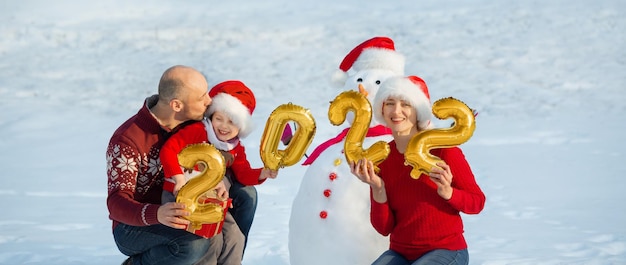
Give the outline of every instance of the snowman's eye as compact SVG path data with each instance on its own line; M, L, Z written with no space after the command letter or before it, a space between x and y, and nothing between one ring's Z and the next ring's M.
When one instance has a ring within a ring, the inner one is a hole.
M380 80L376 80L375 84L376 83L378 85L382 84L381 83L381 81Z
M363 82L363 79L362 78L358 78L357 81L358 82Z

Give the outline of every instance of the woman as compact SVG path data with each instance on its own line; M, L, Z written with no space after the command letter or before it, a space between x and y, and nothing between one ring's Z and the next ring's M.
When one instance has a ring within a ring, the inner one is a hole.
M385 124L392 130L394 140L389 143L391 151L387 158L377 166L381 169L375 174L373 163L364 158L351 164L351 172L371 188L371 223L378 232L385 236L390 235L390 249L384 252L373 264L409 264L413 265L430 264L469 264L469 259L460 212L467 214L477 214L484 208L485 196L475 181L473 174L462 152L458 147L434 149L430 153L445 161L436 165L428 175L422 174L417 180L410 177L412 167L405 164L404 154L412 137L422 131L432 128L430 121L432 111L426 84L418 76L394 77L386 80L381 86L374 100L373 112L376 119Z

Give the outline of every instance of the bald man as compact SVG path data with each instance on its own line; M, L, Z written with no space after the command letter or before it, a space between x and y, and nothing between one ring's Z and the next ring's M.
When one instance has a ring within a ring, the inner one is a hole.
M182 217L189 215L184 204L172 202L161 205L163 178L159 156L160 148L170 134L188 122L201 120L212 99L208 96L208 84L206 79L199 71L187 66L177 65L166 70L161 77L158 88L158 94L148 97L141 109L118 128L111 138L106 152L107 164L108 190L107 205L112 222L113 236L119 250L129 257L123 264L165 264L169 265L182 264L191 265L208 256L213 257L217 264L240 264L244 245L226 245L221 237L217 236L210 239L203 238L184 230L189 221ZM215 188L219 195L229 197L225 185L221 183Z

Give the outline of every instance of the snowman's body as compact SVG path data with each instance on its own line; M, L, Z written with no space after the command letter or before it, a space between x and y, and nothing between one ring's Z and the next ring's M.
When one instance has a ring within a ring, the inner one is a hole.
M370 188L351 173L344 152L345 136L340 141L327 147L309 166L303 178L293 203L289 225L289 249L291 265L327 265L370 264L389 247L389 239L377 233L370 223ZM394 74L384 70L370 70L356 73L346 82L346 87L356 88L360 83L368 93L367 99L372 101L381 81ZM386 133L376 136L366 137L362 145L364 149L379 141L390 142L392 138L387 128ZM376 131L380 132L383 126L371 123L370 132ZM347 120L352 121L351 111Z
M289 241L290 259L292 265L308 265L321 264L325 265L342 264L371 264L389 245L389 240L375 231L370 222L370 187L351 174L350 169L342 152L344 141L331 146L311 164L305 174L293 203L289 225ZM377 141L390 141L391 135L376 136L366 138L363 146L369 146Z

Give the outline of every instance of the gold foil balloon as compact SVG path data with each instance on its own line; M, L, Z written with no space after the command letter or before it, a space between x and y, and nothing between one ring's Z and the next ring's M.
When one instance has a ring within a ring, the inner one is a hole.
M372 116L372 112L371 105L364 95L355 91L351 90L340 93L331 103L328 112L330 122L335 126L343 124L349 111L354 111L354 120L346 136L344 147L345 156L348 162L354 162L362 158L366 158L371 161L376 165L383 161L387 157L390 152L390 148L387 142L381 141L376 142L366 150L361 147L368 131Z
M225 166L224 159L220 152L212 145L206 143L187 145L178 155L179 164L183 167L189 169L194 168L197 164L201 164L201 173L195 177L190 179L179 191L176 198L176 202L184 203L191 214L185 218L191 221L190 227L198 229L204 224L216 223L222 221L224 210L221 205L213 203L204 203L203 197L206 198L207 194L211 194L213 188L223 179L225 172Z
M304 155L308 147L312 142L316 129L315 121L309 110L295 104L290 103L279 106L271 113L266 123L266 127L262 136L260 148L260 154L265 168L276 170L283 167L296 164ZM283 131L289 121L295 121L297 124L294 135L285 149L286 150L278 150L278 146L282 136Z
M422 173L427 174L441 159L429 153L430 149L441 147L452 147L463 143L470 139L475 129L475 118L471 109L463 102L451 97L438 100L434 103L432 107L433 114L438 118L443 120L451 117L455 119L454 126L444 129L434 129L421 132L416 135L410 140L405 153L405 164L412 166L411 177L417 180Z

